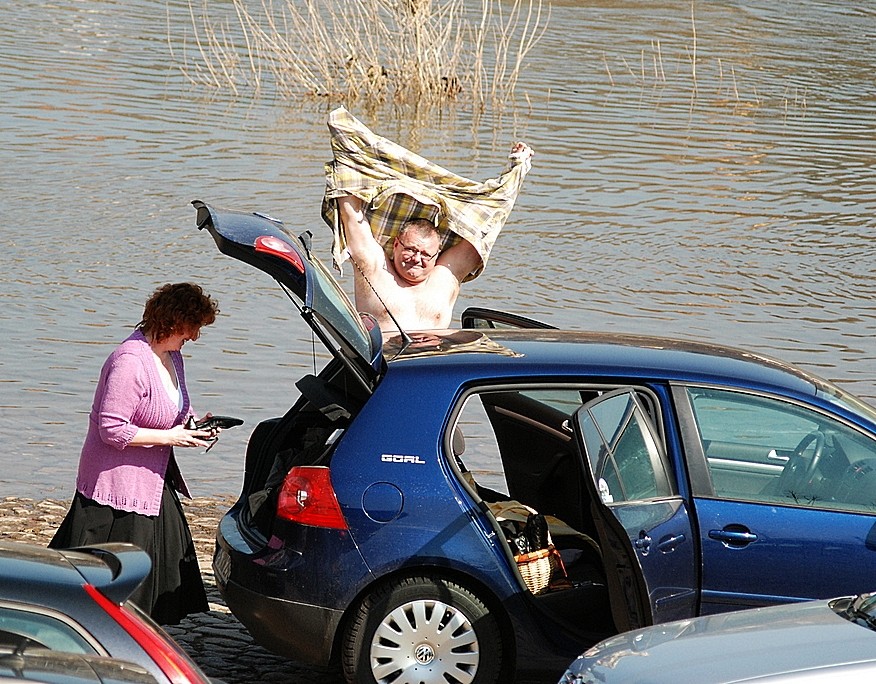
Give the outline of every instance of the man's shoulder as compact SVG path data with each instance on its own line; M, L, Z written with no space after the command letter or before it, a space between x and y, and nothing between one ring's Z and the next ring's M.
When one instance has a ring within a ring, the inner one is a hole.
M426 283L435 288L458 290L460 284L460 280L454 272L449 266L442 264L436 264Z
M418 302L419 307L429 303L430 308L451 306L460 291L460 282L448 268L436 266L431 273L428 279L415 285L410 285L405 289L413 301Z

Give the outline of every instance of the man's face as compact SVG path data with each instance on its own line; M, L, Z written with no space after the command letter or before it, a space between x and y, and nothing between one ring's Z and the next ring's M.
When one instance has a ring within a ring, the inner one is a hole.
M412 284L416 284L425 281L434 268L439 254L440 241L436 233L423 236L411 231L401 234L394 240L393 253L393 263L396 271L403 279Z

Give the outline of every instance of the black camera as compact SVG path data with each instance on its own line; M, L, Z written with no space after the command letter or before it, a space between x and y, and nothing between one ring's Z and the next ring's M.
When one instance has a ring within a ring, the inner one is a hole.
M217 429L225 429L241 425L244 421L238 418L229 416L219 416L215 415L208 418L205 418L199 421L195 421L193 416L189 417L184 426L187 430L201 430L205 431Z
M243 424L243 420L235 417L215 415L196 422L193 429L202 430L226 429Z

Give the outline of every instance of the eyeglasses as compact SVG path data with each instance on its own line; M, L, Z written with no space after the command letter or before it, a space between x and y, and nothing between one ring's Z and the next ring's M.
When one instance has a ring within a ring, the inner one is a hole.
M402 254L404 258L411 259L418 256L422 261L427 262L431 261L439 255L440 250L432 254L431 254L408 245L403 242L397 236L395 239L402 248Z

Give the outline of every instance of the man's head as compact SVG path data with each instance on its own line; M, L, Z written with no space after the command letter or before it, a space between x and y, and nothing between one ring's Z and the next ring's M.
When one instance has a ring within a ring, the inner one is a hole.
M434 268L440 251L440 237L437 230L432 222L426 219L413 219L405 223L394 240L393 249L393 264L398 275L411 284L417 284L426 280Z

